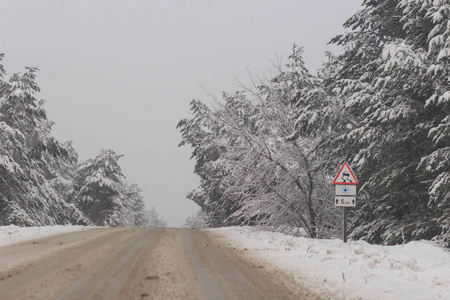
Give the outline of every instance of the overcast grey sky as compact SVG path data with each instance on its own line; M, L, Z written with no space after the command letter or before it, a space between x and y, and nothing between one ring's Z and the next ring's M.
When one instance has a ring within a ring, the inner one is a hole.
M269 60L281 56L288 57L293 43L304 47L306 64L314 74L325 58L324 51L338 52L338 48L327 44L331 38L343 31L342 24L360 8L361 0L140 0L0 0L0 53L5 53L4 65L9 75L24 71L23 66L39 66L38 80L42 92L37 96L48 101L45 106L49 119L55 122L52 133L62 142L72 139L82 161L93 157L103 149L110 148L124 156L120 162L128 181L140 185L148 208L154 206L170 226L182 226L187 216L197 212L198 207L184 196L198 185L198 180L193 173L194 162L190 160L190 148L177 148L181 136L175 128L180 119L189 117L189 102L195 98L208 102L209 98L203 88L219 98L222 91L232 92L239 89L236 79L245 84L249 82L248 70L253 74L269 73L270 67Z

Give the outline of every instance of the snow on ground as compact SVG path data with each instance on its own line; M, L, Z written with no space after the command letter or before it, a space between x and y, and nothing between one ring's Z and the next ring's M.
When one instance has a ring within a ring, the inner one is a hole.
M20 227L13 225L7 226L0 226L0 246L4 246L18 243L30 240L46 237L52 235L70 232L74 231L87 230L93 228L93 227L66 225L45 226L39 227Z
M300 282L308 278L316 285L326 288L337 295L347 299L406 299L410 300L419 299L450 299L450 251L441 248L431 242L425 241L411 242L405 245L387 246L371 245L363 241L350 241L344 244L340 239L328 240L317 240L246 228L233 227L235 228L210 229L214 233L225 236L232 246L270 264L274 264L291 274L293 278ZM20 227L12 225L8 226L0 226L0 246L4 246L62 233L91 229L92 227L64 225L36 227Z
M404 245L390 246L371 245L363 241L351 241L344 243L340 239L328 240L315 240L307 238L297 237L247 228L233 228L212 229L214 233L223 234L237 248L270 264L275 264L288 272L299 282L309 277L318 286L325 287L335 294L347 299L428 299L450 299L450 252L428 241L411 242Z

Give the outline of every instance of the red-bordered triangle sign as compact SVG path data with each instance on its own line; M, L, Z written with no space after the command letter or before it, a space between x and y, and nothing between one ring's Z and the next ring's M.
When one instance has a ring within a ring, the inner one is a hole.
M335 179L334 178L333 184L340 184L353 185L357 185L358 181L352 170L346 161L344 163Z

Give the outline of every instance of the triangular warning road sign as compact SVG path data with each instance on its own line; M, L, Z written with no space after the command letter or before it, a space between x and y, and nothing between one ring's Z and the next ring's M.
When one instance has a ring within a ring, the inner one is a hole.
M352 170L346 161L344 163L335 179L334 178L333 184L340 184L353 185L357 185L358 181Z

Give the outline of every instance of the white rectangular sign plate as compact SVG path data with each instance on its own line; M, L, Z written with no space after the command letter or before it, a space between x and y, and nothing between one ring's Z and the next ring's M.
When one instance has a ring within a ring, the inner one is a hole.
M356 196L335 196L335 206L338 207L355 207L356 205Z
M335 195L338 196L356 196L356 185L335 185Z

